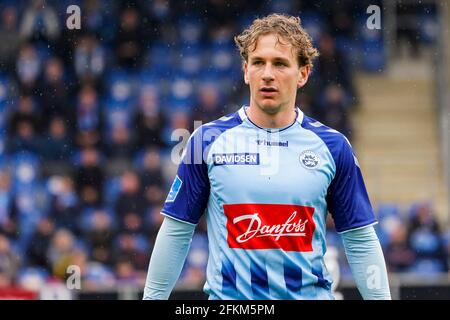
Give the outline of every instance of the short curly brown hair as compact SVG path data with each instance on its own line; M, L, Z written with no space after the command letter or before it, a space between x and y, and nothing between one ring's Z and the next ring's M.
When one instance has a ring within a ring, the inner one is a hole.
M308 65L312 68L314 59L319 55L318 51L313 47L311 38L301 25L301 21L299 17L290 16L279 14L271 14L265 17L255 19L251 25L240 34L233 38L240 52L240 54L244 62L248 61L249 48L256 42L259 36L270 34L276 34L285 39L296 49L298 62L300 67Z

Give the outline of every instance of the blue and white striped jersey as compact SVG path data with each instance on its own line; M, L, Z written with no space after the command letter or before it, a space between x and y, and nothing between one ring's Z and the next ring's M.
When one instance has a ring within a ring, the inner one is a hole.
M332 280L326 269L323 258L326 250L325 236L327 211L331 213L338 233L376 223L357 160L348 141L342 134L306 116L296 107L297 117L294 123L282 129L266 129L258 127L247 117L245 106L234 113L200 127L190 137L175 179L162 211L164 215L192 224L197 224L201 216L205 213L208 228L209 254L205 292L209 294L211 299L333 299L330 289Z

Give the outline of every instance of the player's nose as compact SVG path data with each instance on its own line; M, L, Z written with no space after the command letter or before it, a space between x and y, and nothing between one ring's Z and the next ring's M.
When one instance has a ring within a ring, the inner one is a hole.
M273 69L272 65L268 63L267 65L266 63L264 70L263 69L262 79L265 81L269 81L274 79L273 70Z

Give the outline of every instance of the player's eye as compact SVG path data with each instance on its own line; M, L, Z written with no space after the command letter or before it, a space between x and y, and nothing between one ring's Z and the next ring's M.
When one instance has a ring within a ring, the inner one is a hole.
M252 64L255 65L261 65L264 63L260 60L255 60L255 62L254 60Z
M287 66L286 63L282 62L275 62L275 66L279 67L283 67Z

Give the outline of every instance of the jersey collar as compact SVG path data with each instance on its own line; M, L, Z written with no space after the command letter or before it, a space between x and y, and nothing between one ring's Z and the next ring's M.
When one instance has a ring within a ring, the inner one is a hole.
M272 129L262 128L257 125L250 120L247 114L246 109L249 107L246 105L244 105L239 109L238 114L239 116L242 121L248 119L249 122L255 126L261 129L272 132L275 131L281 131L287 129L293 125L297 122L301 125L303 121L304 115L300 108L296 107L295 106L295 110L297 114L297 116L294 122L286 127L277 129Z

